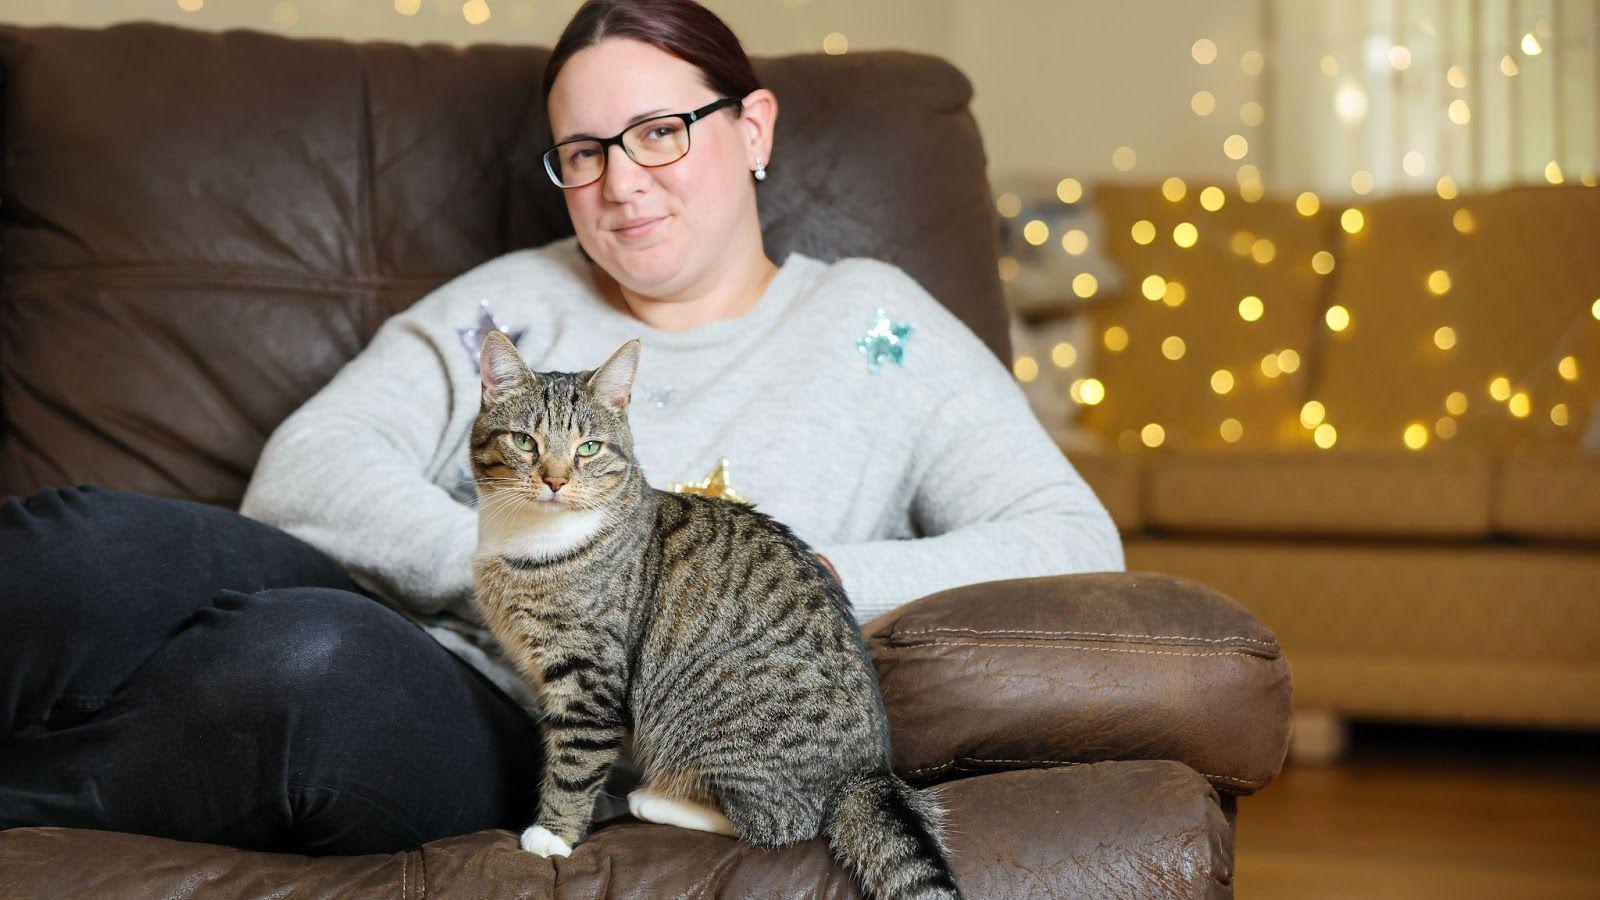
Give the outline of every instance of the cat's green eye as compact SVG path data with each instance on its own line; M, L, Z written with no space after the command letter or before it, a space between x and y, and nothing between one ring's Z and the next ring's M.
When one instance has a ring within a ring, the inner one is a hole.
M518 432L512 433L514 443L518 449L527 452L533 451L534 447L534 440L529 434Z
M591 456L599 452L601 445L599 441L590 440L580 444L577 450L578 455L585 457Z

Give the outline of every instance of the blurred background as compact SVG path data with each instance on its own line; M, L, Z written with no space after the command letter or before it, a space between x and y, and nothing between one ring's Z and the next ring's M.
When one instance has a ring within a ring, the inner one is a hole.
M1000 225L1000 270L1012 316L1013 371L1043 422L1111 510L1125 536L1129 567L1192 576L1239 599L1278 633L1294 670L1297 714L1285 776L1242 805L1237 888L1241 897L1597 897L1600 886L1600 413L1600 3L1589 0L1262 0L1109 4L1059 0L737 0L710 3L756 56L898 48L946 57L971 78ZM201 29L249 28L288 35L451 43L553 43L578 0L0 0L0 21L101 26L144 19Z

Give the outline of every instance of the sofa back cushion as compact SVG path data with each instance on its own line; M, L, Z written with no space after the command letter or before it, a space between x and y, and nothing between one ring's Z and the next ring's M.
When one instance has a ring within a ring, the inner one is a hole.
M233 506L242 495L262 444L279 423L360 351L382 321L450 278L495 256L572 234L561 195L537 168L550 131L536 92L549 50L532 46L365 43L282 37L246 30L211 33L140 22L99 29L0 26L0 72L4 77L3 169L0 180L0 496L84 482ZM757 75L781 100L773 160L758 193L768 254L779 260L792 248L823 259L868 255L898 264L969 324L1003 360L1010 358L998 280L994 216L966 77L936 57L889 51L755 60Z

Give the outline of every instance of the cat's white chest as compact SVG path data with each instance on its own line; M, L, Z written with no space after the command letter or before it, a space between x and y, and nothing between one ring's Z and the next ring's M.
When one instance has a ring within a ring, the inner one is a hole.
M542 510L530 504L507 509L496 504L488 510L480 509L478 521L478 555L507 555L534 560L540 560L563 556L589 543L606 523L604 510Z

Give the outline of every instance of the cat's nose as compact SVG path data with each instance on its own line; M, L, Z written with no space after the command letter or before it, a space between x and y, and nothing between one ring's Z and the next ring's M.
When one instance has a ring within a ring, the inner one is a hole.
M544 476L542 480L548 485L553 492L558 491L569 479L563 477L549 476Z

